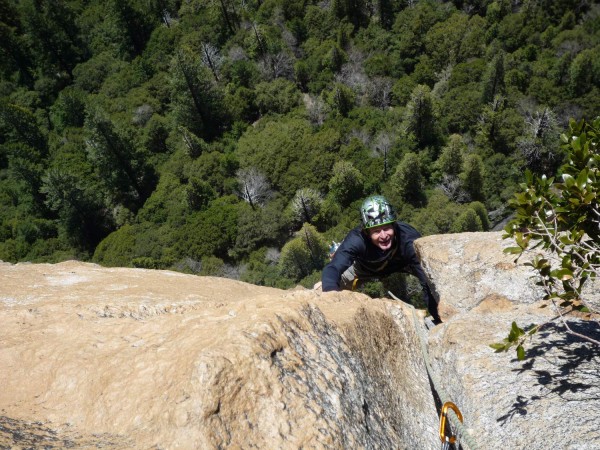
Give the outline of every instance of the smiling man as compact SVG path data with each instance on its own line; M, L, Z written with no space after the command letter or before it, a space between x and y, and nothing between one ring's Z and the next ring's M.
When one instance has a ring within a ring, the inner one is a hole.
M423 290L423 299L435 323L441 323L438 313L437 302L431 291L413 245L414 241L421 236L413 227L396 219L395 211L383 196L373 196L366 199L361 206L362 225L351 230L336 251L331 261L324 269L322 275L322 291L353 290L362 282L383 278L397 272L412 274L418 278Z

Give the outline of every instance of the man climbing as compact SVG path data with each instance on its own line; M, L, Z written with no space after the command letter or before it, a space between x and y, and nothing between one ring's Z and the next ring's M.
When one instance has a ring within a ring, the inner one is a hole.
M421 285L425 304L435 323L441 323L437 308L438 304L429 287L426 276L414 249L413 241L422 236L413 227L396 219L395 211L383 196L371 196L364 201L360 209L362 225L351 230L337 249L331 261L324 269L322 275L322 291L353 290L358 284L369 280L383 278L397 272L412 274L417 277Z

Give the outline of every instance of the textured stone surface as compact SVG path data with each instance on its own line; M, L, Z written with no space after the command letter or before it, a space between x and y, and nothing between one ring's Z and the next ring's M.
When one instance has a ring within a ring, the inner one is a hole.
M529 272L501 251L511 243L501 240L501 233L469 233L426 237L416 241L423 264L440 299L444 322L427 333L413 323L412 308L399 301L371 299L358 293L326 293L302 290L284 291L224 279L138 269L113 269L73 262L54 265L0 264L0 427L0 448L135 448L144 449L198 448L439 449L438 412L419 344L419 329L427 342L433 376L464 415L464 425L482 449L541 449L600 450L598 415L600 408L600 352L598 347L562 332L560 324L550 323L528 344L530 359L520 363L513 352L495 354L488 344L503 340L513 319L522 327L553 318ZM593 316L583 314L568 321L573 330L600 339L599 327Z
M423 266L428 275L434 282L434 286L441 303L441 315L445 317L472 309L491 295L499 296L513 303L533 303L541 298L541 291L532 279L533 271L525 266L515 264L513 255L503 254L503 249L514 245L509 241L503 240L501 232L480 232L430 236L420 239L417 243L417 250L421 257Z
M511 321L516 319L520 325L539 321L540 316L528 306L520 306L510 311L491 313L475 311L454 318L430 334L429 350L434 372L440 377L449 396L460 407L465 419L465 424L471 431L482 449L513 449L600 449L600 430L598 426L598 409L600 405L600 352L589 344L560 332L555 325L550 325L528 344L529 360L518 362L514 351L496 354L488 347L489 343L501 341L507 335ZM586 331L597 339L600 338L597 327L589 322L570 321L576 331Z
M598 424L598 411L600 407L600 347L565 333L562 324L551 322L527 344L529 360L518 362L514 350L507 353L494 353L489 344L502 341L508 334L513 320L521 327L546 322L554 315L531 278L533 273L513 263L514 256L503 255L501 249L514 244L503 241L499 233L471 233L427 237L416 242L426 270L441 298L441 310L446 322L429 333L429 351L434 373L440 378L443 388L462 411L466 426L483 449L549 449L600 450L600 428ZM568 320L570 328L600 341L600 326L586 314Z
M137 269L110 269L70 261L56 265L0 264L0 380L0 447L15 445L25 448L101 447L106 448L408 448L437 446L437 414L408 307L398 302L370 299L363 295L276 290L223 279Z

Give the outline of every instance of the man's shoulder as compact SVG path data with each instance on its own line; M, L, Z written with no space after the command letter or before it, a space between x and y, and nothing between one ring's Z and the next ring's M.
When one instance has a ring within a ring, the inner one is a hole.
M352 235L361 236L361 238L363 234L361 226L356 226L348 232L348 236Z
M352 243L356 245L360 243L361 244L365 242L365 237L361 227L359 226L350 230L347 234L345 238L343 243L345 242L348 244Z
M405 222L400 221L396 221L394 225L398 231L402 234L402 237L406 240L414 240L422 236L414 227L409 224Z

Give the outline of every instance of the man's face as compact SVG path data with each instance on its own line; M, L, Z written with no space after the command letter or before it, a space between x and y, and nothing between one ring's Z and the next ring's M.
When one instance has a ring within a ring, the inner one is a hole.
M367 229L368 234L373 244L380 248L381 250L386 251L390 249L392 245L394 235L394 231L393 224L387 224Z

